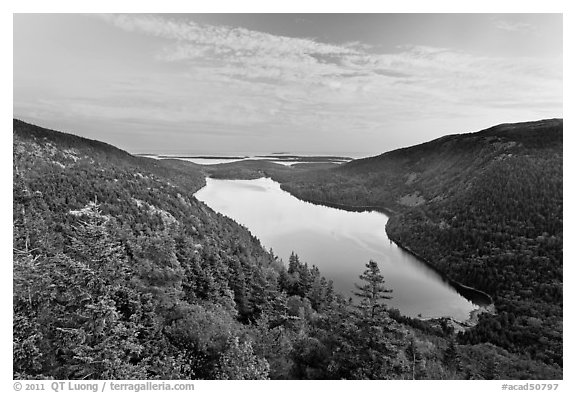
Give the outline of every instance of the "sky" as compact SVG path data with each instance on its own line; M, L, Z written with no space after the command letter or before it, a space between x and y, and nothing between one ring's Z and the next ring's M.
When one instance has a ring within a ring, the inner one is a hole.
M562 14L124 14L13 14L13 112L16 119L110 143L133 153L188 153L277 152L371 155L423 142L448 134L477 131L501 123L563 117Z

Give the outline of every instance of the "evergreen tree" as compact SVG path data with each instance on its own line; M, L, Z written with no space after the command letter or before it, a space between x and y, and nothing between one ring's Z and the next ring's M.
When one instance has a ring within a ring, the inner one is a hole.
M453 370L458 370L460 367L460 362L459 357L456 346L455 340L451 339L444 353L444 359L443 357L444 364L448 367Z
M380 311L386 308L386 305L381 301L393 298L387 294L392 293L392 289L387 289L384 285L384 279L376 262L371 259L367 265L366 263L367 270L358 277L366 283L362 285L355 284L358 291L354 292L355 295L361 298L359 308L364 316L371 319L377 317Z
M293 252L295 251L292 251L290 256L289 259L288 272L289 274L293 274L300 271L300 263L298 255Z
M392 298L388 295L391 291L384 286L384 280L375 261L371 261L366 265L367 269L360 277L366 284L356 286L358 290L355 294L362 300L357 305L340 302L337 307L330 310L328 322L331 326L332 340L336 346L328 366L331 378L378 379L390 379L397 378L404 373L401 358L401 349L405 340L405 334L389 316L382 301Z

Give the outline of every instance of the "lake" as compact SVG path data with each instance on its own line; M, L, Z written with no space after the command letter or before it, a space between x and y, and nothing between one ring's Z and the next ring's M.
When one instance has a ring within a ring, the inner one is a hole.
M248 228L252 234L258 238L266 249L270 249L286 263L292 251L296 252L302 262L318 266L323 275L334 282L335 290L346 296L352 296L353 285L360 282L358 276L365 270L365 266L371 258L377 262L385 279L385 285L392 290L393 299L387 301L389 307L398 308L402 314L409 316L436 317L448 316L461 321L466 320L477 306L462 296L434 270L390 241L386 235L385 228L388 217L380 212L353 212L304 202L280 189L280 184L268 178L252 180L223 180L207 178L207 185L194 195L216 211L229 217Z

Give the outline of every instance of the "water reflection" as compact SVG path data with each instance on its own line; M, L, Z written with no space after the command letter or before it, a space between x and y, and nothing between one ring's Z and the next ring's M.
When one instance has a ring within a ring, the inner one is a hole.
M252 180L220 180L208 178L206 187L196 193L196 197L215 210L246 226L263 244L286 262L291 252L296 251L301 260L319 267L323 275L334 281L335 290L349 296L370 258L377 261L386 281L386 286L393 289L393 298L387 302L392 307L398 308L404 315L430 317L450 316L459 320L465 320L476 306L457 293L439 274L388 240L385 230L387 216L377 212L351 212L304 202L281 190L279 184L267 178Z

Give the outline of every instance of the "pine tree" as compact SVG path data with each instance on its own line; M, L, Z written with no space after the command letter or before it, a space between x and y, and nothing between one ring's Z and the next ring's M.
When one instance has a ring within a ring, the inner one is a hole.
M70 242L67 253L77 260L85 263L92 268L100 272L101 276L116 279L120 277L124 277L128 275L127 267L123 258L123 253L119 242L112 239L111 230L114 223L109 216L102 214L98 204L91 202L82 211L81 209L78 224L72 227L73 231L70 235Z
M384 286L384 281L376 262L371 261L366 265L367 269L360 277L366 284L356 286L358 290L355 294L361 299L360 304L351 306L343 303L339 309L330 314L332 330L337 337L338 350L334 352L329 367L331 377L339 378L370 379L388 379L398 377L401 367L400 357L401 348L405 342L405 334L388 315L384 301L391 298L389 289Z
M368 264L366 264L367 269L359 278L367 283L363 285L354 284L359 291L354 292L355 295L361 298L359 308L364 316L372 319L378 316L380 310L386 309L386 305L381 301L393 298L387 294L392 293L392 289L387 289L384 285L384 279L376 262L371 259Z
M444 364L448 367L453 370L459 370L460 366L459 356L457 350L455 340L451 339L444 353Z
M300 271L300 264L298 255L294 253L294 251L293 250L289 258L288 274L293 274Z
M298 294L302 297L306 297L310 291L313 279L310 273L310 270L307 263L305 263L300 265L300 277L298 285Z

